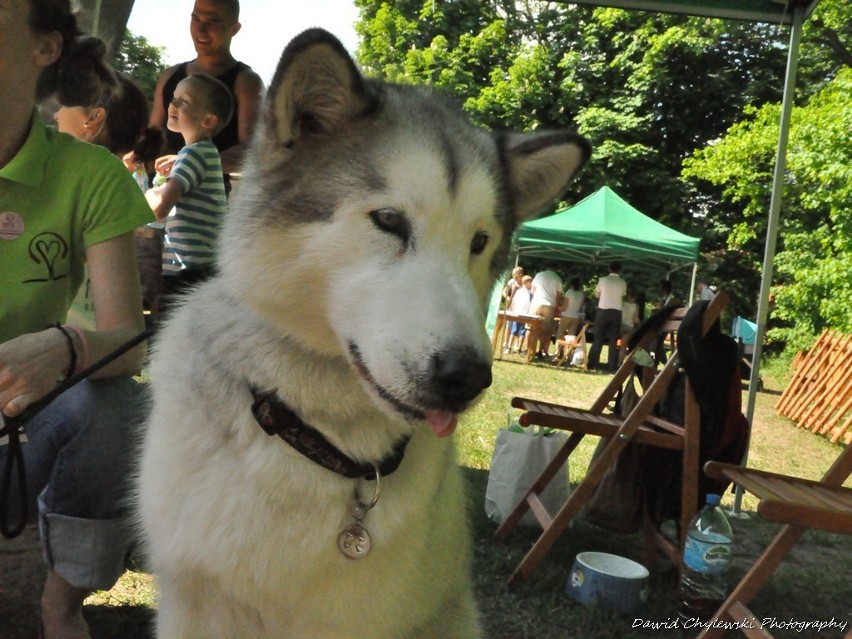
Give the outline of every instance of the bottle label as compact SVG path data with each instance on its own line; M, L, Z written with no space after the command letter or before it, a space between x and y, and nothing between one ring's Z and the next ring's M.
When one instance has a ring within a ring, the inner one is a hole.
M720 574L726 572L730 562L731 540L725 536L711 533L699 538L688 535L685 544L683 561L688 567L697 572L708 574Z

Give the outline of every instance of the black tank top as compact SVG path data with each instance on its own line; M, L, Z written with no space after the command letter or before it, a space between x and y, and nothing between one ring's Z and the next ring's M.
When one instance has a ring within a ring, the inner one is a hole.
M234 98L234 111L231 119L227 126L212 139L220 153L239 143L238 107L237 97L233 91L237 76L244 70L251 68L244 63L238 62L228 70L216 78L226 85ZM168 107L174 96L174 92L178 83L187 77L187 68L189 61L179 65L175 72L165 83L162 90L163 105L166 121L168 117ZM183 137L178 133L166 130L165 134L166 140L166 147L169 153L176 154L184 145Z

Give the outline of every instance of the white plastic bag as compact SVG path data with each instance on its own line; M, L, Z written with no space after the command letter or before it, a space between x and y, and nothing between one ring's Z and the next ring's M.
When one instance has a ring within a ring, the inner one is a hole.
M485 510L488 517L498 523L502 523L511 513L514 508L567 440L567 434L551 432L545 435L542 429L534 433L532 428L519 432L502 428L498 432L492 457L485 498ZM567 460L539 498L553 517L566 501L569 494ZM519 523L529 526L537 526L538 522L532 512L527 512Z

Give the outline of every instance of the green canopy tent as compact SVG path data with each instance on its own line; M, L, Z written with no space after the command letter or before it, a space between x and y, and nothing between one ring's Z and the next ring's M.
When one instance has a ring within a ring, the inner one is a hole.
M537 257L588 264L608 264L614 261L629 263L638 268L651 267L671 272L689 265L693 266L692 289L695 285L695 272L699 251L699 239L678 232L650 218L633 207L608 187L603 187L570 208L558 210L554 214L521 224L515 235L516 260L525 257ZM487 330L491 333L495 324L500 303L503 281L496 284L491 296L486 323Z
M636 262L671 270L696 262L699 254L699 240L674 230L646 216L605 186L572 207L560 210L549 216L524 223L516 233L518 257L536 257L585 263Z

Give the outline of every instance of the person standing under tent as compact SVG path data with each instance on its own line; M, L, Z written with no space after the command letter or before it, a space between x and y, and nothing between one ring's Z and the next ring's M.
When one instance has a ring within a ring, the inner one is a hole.
M581 320L581 316L586 295L582 289L579 277L574 276L570 281L568 289L564 292L561 307L561 313L556 335L557 344L566 335L577 335L580 329ZM555 361L561 359L563 352L563 347L558 345Z
M521 288L524 275L523 267L515 266L512 270L511 277L504 287L502 293L504 301L504 306L507 311L510 310L515 292ZM504 351L508 353L510 346L510 340L511 334L507 333L504 345Z
M627 292L622 307L621 344L619 356L619 365L622 363L627 352L628 344L629 339L633 332L639 325L641 321L639 309L639 295L637 289L632 284L627 286Z
M595 315L594 330L594 342L589 353L589 368L597 368L600 364L600 356L604 343L608 345L608 357L607 370L614 373L617 369L619 359L618 340L621 334L622 316L622 307L627 288L625 280L620 277L621 264L616 261L611 263L608 275L600 278L596 287L595 295L598 299L598 308Z
M715 292L712 287L707 284L705 280L699 280L696 285L696 289L698 293L698 299L700 300L711 301L715 296Z
M550 342L556 328L555 314L562 301L562 279L554 272L547 269L536 274L532 281L531 288L533 296L530 309L531 314L536 315L543 318L538 335L537 343L527 345L536 349L536 358L547 357Z
M528 315L530 311L530 306L532 298L531 288L532 278L528 275L522 276L522 285L516 289L514 294L510 302L510 308L511 312L517 315ZM518 343L518 352L521 353L526 350L524 343L525 338L528 334L527 325L523 322L512 322L511 335L505 352L510 353L517 337Z

